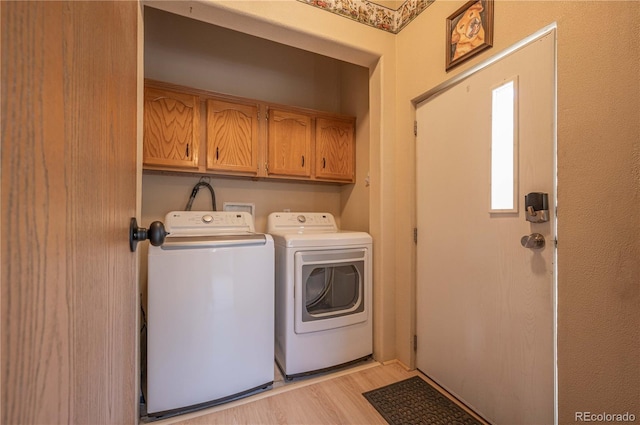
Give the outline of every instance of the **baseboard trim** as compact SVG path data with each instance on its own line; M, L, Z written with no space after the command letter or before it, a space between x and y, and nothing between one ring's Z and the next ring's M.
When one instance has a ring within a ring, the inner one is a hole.
M407 371L410 371L415 370L404 364L404 363L397 359L395 359L391 360L382 362L381 363L385 366L393 364L397 364L399 365Z

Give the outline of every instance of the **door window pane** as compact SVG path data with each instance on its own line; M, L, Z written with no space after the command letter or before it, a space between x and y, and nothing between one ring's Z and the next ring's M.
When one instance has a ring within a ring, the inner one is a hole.
M492 129L491 152L491 212L517 212L516 191L517 166L516 155L516 116L517 80L514 79L494 89L492 93Z

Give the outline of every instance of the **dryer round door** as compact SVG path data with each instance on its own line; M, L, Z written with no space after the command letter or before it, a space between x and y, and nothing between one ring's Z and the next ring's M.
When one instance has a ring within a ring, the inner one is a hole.
M307 311L309 308L313 309L322 304L331 301L326 299L333 286L332 279L328 277L331 275L332 270L326 267L322 267L318 268L313 268L311 272L303 273L309 275L302 278L306 280L303 290L305 292L304 299Z
M297 252L295 256L295 282L296 294L295 317L295 333L302 333L335 328L362 322L367 319L368 313L365 303L365 262L368 258L366 249L351 249L349 250L312 251Z

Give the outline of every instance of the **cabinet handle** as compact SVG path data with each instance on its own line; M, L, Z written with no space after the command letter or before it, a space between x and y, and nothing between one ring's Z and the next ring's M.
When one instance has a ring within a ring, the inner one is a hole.
M302 162L301 166L304 167L305 163L305 159L303 154L302 158Z
M220 159L219 158L219 147L216 147L216 160Z
M186 147L186 157L189 158L189 144L187 144Z
M322 167L323 169L326 168L326 158L323 158L322 163L323 163L323 167Z

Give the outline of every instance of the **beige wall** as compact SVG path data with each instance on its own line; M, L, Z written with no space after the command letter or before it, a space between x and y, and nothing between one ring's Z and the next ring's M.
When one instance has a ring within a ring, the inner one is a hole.
M362 67L342 66L341 77L342 93L349 92L355 95L341 97L342 104L341 109L357 116L356 131L357 138L356 143L356 184L343 187L340 194L341 214L340 212L341 228L369 232L369 218L370 196L369 188L370 172L370 130L371 122L369 116L369 74L368 69Z
M147 78L238 96L337 113L357 116L356 141L356 184L345 185L304 183L283 181L261 181L213 176L209 180L216 193L217 208L221 210L225 202L255 203L256 231L265 232L268 213L276 211L324 211L333 213L341 228L368 231L369 192L365 182L369 168L369 103L368 88L369 72L367 68L252 36L218 26L148 7L144 11L144 73ZM155 220L163 220L166 212L184 209L192 189L201 177L192 175L147 173L142 180L142 225L147 225ZM211 210L210 196L207 190L201 190L192 209ZM141 251L141 293L146 295L146 253Z
M266 232L266 221L269 213L286 209L293 211L327 211L339 217L341 209L339 192L334 185L314 185L313 191L309 189L309 184L305 183L276 182L213 178L210 183L215 192L217 209L222 210L224 202L254 203L256 218L255 222L256 230L260 232ZM142 180L142 205L141 226L146 227L154 220L164 221L164 217L169 211L184 210L194 186L199 180L200 176L181 175L144 174ZM140 244L140 286L144 301L146 298L147 244ZM200 189L192 206L192 211L211 210L211 196L206 188Z
M559 220L558 351L560 423L572 423L575 411L640 413L640 307L640 235L639 194L640 166L640 77L639 58L640 2L540 2L496 1L494 47L447 74L444 70L444 19L465 2L438 0L395 36L294 1L209 1L182 3L159 2L157 7L363 66L369 67L369 131L370 149L369 228L374 238L374 351L378 360L398 359L407 364L413 363L411 340L414 324L414 250L413 245L415 169L412 127L415 113L410 100L554 21L558 23L558 168Z
M357 141L361 174L356 185L339 185L257 181L249 179L231 179L218 176L211 177L211 183L216 191L218 208L222 209L224 201L250 202L256 205L256 227L258 231L266 232L266 218L269 213L287 208L293 211L327 211L333 213L339 222L343 207L348 206L350 196L367 200L366 208L360 211L358 223L368 223L368 202L365 181L368 159L368 131L362 126L368 122L368 69L206 23L152 8L145 8L144 74L148 78L233 95L290 105L358 116ZM146 174L143 183L142 217L144 221L162 219L168 211L184 208L191 189L200 177L171 174ZM198 196L194 209L202 196L208 198L199 205L205 209L211 209L208 193Z
M494 47L448 74L444 72L445 18L465 2L437 1L398 35L398 71L404 76L398 80L397 170L398 180L412 183L398 190L397 203L399 210L413 210L414 173L413 160L413 136L410 130L415 114L409 100L551 23L557 22L558 58L558 327L559 423L573 423L576 411L633 413L640 418L640 192L640 36L640 2L531 2L497 1L495 5L495 26ZM402 221L398 223L397 286L398 357L405 362L411 361L411 352L404 342L415 319L409 308L413 292L414 267L413 250L406 232L416 220L412 215L397 214Z
M357 86L349 96L342 94L340 104L343 112L357 115L357 183L352 186L344 186L339 194L341 224L343 228L369 230L374 240L374 356L381 361L395 359L395 306L394 267L395 233L392 225L395 212L394 202L382 202L392 199L395 188L395 181L393 168L395 151L393 146L395 113L395 36L293 0L279 1L202 1L190 2L148 1L153 7L301 49L363 67L368 70L368 99L361 99L358 94L367 91L360 88L360 77L353 67L342 68L340 74L342 88L354 86L348 83L356 81ZM370 176L370 187L365 184L366 176Z
M339 113L341 112L341 74L344 63L334 59L192 19L187 18L146 6L144 10L145 27L144 72L146 77L211 91L260 100ZM369 77L363 68L365 79Z

